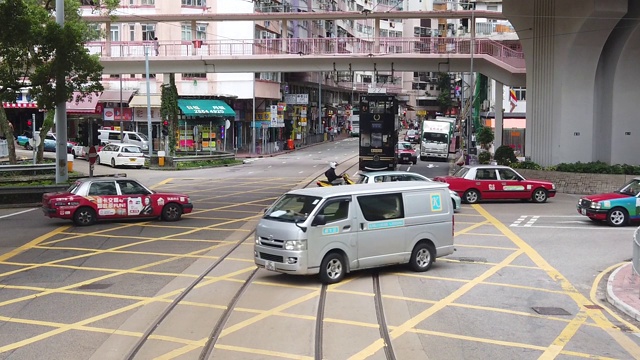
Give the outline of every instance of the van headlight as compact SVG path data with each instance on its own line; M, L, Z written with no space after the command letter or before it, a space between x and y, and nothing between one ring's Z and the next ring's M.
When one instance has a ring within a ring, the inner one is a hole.
M305 250L307 249L306 242L307 241L301 240L294 240L292 241L285 241L284 245L284 249L287 250L296 251Z
M590 204L590 208L596 209L600 209L601 207L601 203L599 202L593 202Z
M260 245L260 237L256 234L254 238L255 244Z

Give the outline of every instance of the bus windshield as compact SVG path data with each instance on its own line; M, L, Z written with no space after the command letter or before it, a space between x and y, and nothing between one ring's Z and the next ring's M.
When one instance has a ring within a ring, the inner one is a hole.
M277 200L267 211L264 216L265 219L269 219L286 222L298 222L306 220L319 203L322 198L295 194L286 194Z

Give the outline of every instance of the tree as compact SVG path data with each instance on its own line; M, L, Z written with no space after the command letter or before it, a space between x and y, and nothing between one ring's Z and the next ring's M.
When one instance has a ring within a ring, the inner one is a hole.
M484 150L489 150L494 140L494 135L493 131L490 127L484 126L482 126L476 133L476 137L477 141L481 146Z
M179 111L178 104L178 92L175 83L175 74L171 73L169 76L169 84L163 84L161 87L161 115L162 119L168 121L169 135L169 153L171 156L175 156L176 142L176 134Z
M88 41L96 38L100 34L91 28L80 16L78 0L65 0L65 23L64 27L57 24L52 14L55 9L55 0L2 0L0 4L0 22L3 26L0 34L0 101L14 102L22 89L28 88L30 94L37 102L39 108L52 112L57 104L71 100L74 92L80 92L80 98L104 90L101 83L102 69L98 56L90 55L84 45ZM15 147L15 139L9 125L4 109L0 107L0 129L9 142L10 163L16 164ZM109 12L117 6L118 0L94 0L97 9ZM45 137L54 122L45 122L40 132L41 140ZM38 158L42 158L43 141L38 149ZM56 83L57 78L63 78L64 82Z
M437 98L437 102L440 107L440 111L445 114L451 109L453 102L451 96L451 89L452 91L451 82L451 78L449 74L442 72L438 74L437 86L440 92Z

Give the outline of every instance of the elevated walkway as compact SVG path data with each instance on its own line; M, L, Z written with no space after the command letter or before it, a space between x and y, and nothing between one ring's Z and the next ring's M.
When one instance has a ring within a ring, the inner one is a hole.
M472 56L470 50L471 39L467 38L380 38L364 39L350 38L270 39L183 41L160 41L156 47L152 42L92 42L87 44L90 53L99 55L106 74L145 73L145 48L149 53L151 73L228 73L259 72L376 71L421 72L427 71L460 72L469 71L472 57L475 70L503 83L513 86L525 86L526 71L524 54L496 41L488 39L475 39L475 50Z

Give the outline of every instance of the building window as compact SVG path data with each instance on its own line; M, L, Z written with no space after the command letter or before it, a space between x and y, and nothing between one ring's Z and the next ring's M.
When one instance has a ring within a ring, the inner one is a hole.
M518 87L514 87L511 89L513 89L516 95L516 99L519 101L526 101L526 88Z
M207 23L197 23L196 26L196 40L206 40L207 36ZM182 40L188 40L186 41L194 40L192 37L192 31L191 24L187 23L181 24Z
M130 41L134 41L135 39L135 25L133 24L131 24L129 25Z
M142 40L144 41L148 41L152 40L156 37L155 34L155 24L141 24L142 34Z
M496 5L487 5L487 11L498 11L498 6Z
M111 25L110 27L111 41L120 41L119 30L119 26L117 25Z
M206 5L206 0L182 0L182 5L184 6L188 6L205 7Z
M155 0L141 0L141 5L155 5Z

